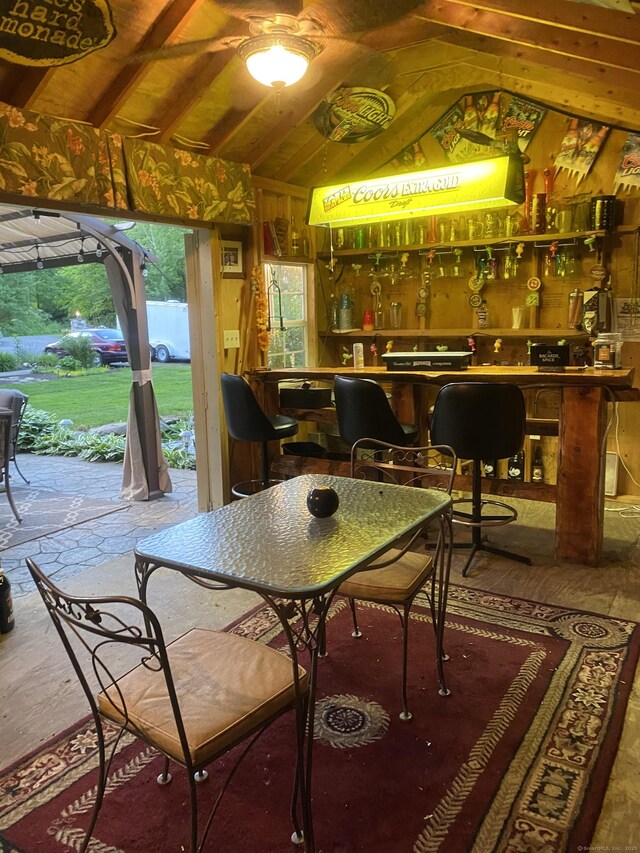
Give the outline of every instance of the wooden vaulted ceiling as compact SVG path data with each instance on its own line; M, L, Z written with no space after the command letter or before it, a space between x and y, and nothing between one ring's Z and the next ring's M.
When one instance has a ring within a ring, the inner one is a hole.
M640 4L633 3L635 14L567 0L475 0L318 0L314 2L255 0L109 0L117 33L108 46L70 64L46 68L0 62L0 99L15 106L89 123L102 128L248 163L255 174L309 187L374 172L422 134L465 92L504 88L569 113L640 131ZM328 36L303 80L283 92L278 109L272 92L251 79L234 48L166 57L166 47L196 40L249 35L248 15L270 15L277 11L317 19ZM338 86L369 86L386 91L395 101L397 114L389 129L372 140L350 145L324 141L310 117L319 103Z

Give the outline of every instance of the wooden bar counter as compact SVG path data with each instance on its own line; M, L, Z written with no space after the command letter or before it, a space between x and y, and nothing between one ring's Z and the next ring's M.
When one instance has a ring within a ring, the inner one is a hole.
M383 367L347 368L295 368L251 371L250 379L258 391L262 388L263 404L269 413L279 412L278 382L294 379L331 382L335 375L359 376L391 384L395 411L401 420L416 423L424 422L426 413L418 411L419 397L415 390L425 385L438 387L457 381L511 382L525 390L538 388L560 390L558 434L558 464L557 487L548 486L535 496L536 484L520 484L520 488L505 480L483 481L483 489L524 497L534 497L553 500L555 491L556 513L555 554L557 560L596 565L602 553L604 514L604 469L608 401L640 401L640 393L633 385L634 369L600 370L589 368L568 368L562 373L539 372L536 368L524 366L480 366L461 371L389 371ZM286 410L302 419L321 421L336 419L332 410ZM458 487L465 488L464 483L457 479Z

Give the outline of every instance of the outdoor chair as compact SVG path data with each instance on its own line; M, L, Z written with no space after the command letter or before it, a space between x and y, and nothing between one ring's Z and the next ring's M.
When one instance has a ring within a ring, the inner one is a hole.
M403 630L402 675L402 720L410 720L412 716L407 702L407 675L410 611L417 594L424 590L429 601L436 638L436 660L441 696L450 694L445 679L443 663L445 658L442 641L451 556L449 547L443 554L444 543L440 535L433 558L425 552L425 542L418 543L424 532L420 530L404 542L387 552L384 560L354 574L339 586L337 594L347 598L351 609L354 628L352 636L359 639L362 635L358 626L356 600L362 600L387 605L394 609L400 618ZM456 462L455 454L451 447L431 446L407 448L366 438L354 443L351 452L351 477L422 488L437 488L451 494ZM448 515L445 523L451 524ZM424 589L428 580L430 585Z
M3 485L3 489L7 496L12 511L19 524L22 520L16 507L11 490L9 465L11 457L12 414L8 409L2 410L0 407L0 481Z
M10 441L10 450L9 461L13 462L16 469L25 483L29 484L29 482L21 472L17 463L16 455L16 451L20 429L23 417L29 398L19 390L13 389L2 389L0 392L0 408L8 408L12 410L12 423Z
M138 599L120 596L88 598L68 595L53 584L30 558L26 563L87 697L97 732L100 760L95 802L81 850L86 852L104 796L109 772L122 734L127 731L166 756L157 784L170 783L169 762L175 762L187 770L191 817L190 843L182 848L194 853L202 849L222 795L245 754L270 723L290 709L296 709L296 742L298 746L291 813L296 834L301 832L297 816L298 791L305 792L300 746L303 742L309 679L304 669L298 666L299 700L295 698L294 670L290 659L266 645L231 633L195 628L166 644L160 623L153 611ZM199 839L196 783L208 777L204 767L246 739L248 743L234 761ZM107 757L105 749L104 719L121 729ZM98 681L97 696L91 687ZM308 807L302 796L302 809ZM139 662L131 668L131 660Z

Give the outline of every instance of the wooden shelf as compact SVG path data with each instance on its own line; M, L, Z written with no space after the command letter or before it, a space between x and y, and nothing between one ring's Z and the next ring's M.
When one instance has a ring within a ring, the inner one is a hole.
M436 339L478 336L495 336L527 339L531 337L558 338L589 338L588 333L571 329L530 329L494 328L472 329L382 329L366 332L360 329L343 332L325 331L320 333L321 337L338 339L342 338L382 337L393 338L429 338Z
M521 243L545 243L572 241L592 236L602 237L615 232L595 231L580 231L582 232L550 233L518 235L509 237L501 236L493 238L483 238L453 242L414 244L398 246L359 248L344 248L334 249L333 255L337 257L370 255L380 252L382 256L395 254L403 252L413 252L428 249L444 252L456 248L466 248L473 247L481 249L487 246L514 245ZM318 251L318 258L330 258L330 252L326 250Z
M531 337L560 338L569 338L576 339L589 337L589 333L582 331L578 331L574 329L548 329L544 328L514 329L508 327L506 328L495 328L477 329L470 333L472 336L495 336L527 339Z

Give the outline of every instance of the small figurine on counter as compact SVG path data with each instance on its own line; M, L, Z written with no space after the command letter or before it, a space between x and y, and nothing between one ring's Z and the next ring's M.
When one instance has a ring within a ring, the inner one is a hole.
M435 349L439 352L447 352L448 350L448 346L446 345L436 345Z
M346 366L349 361L353 359L353 352L348 349L347 347L343 346L342 353L342 366Z
M566 339L562 338L557 341L557 345L560 346L566 345L567 343Z
M595 251L596 235L591 235L584 240L584 244L588 247L588 251L591 252Z
M386 353L390 353L391 352L393 348L394 342L393 340L388 340L386 344L385 349Z
M501 338L497 338L494 343L494 353L498 354L501 350L502 344L502 340Z
M373 365L377 367L377 361L378 351L377 346L375 341L371 343L370 347L370 351L372 355Z
M413 352L418 352L418 343L417 345L416 343L412 349Z
M523 242L521 242L517 244L516 249L516 254L517 260L521 260L524 251L525 245Z
M531 353L531 348L533 344L533 342L530 338L526 343L527 349L527 353L530 357Z
M476 343L475 338L471 337L467 337L467 343L471 352L475 354L476 350Z

